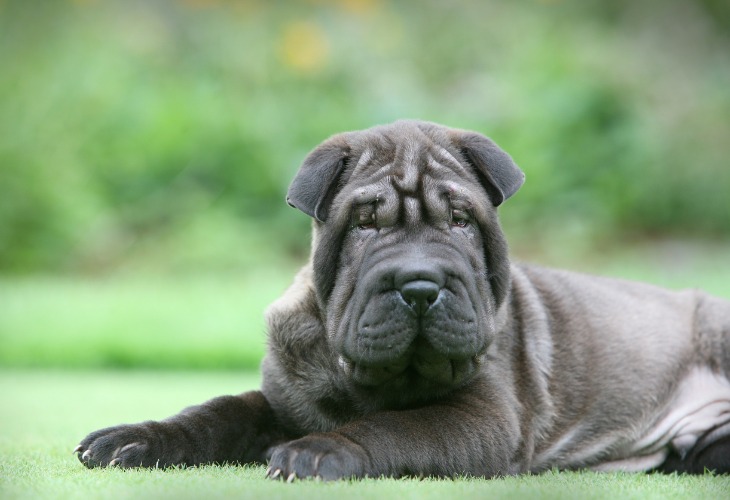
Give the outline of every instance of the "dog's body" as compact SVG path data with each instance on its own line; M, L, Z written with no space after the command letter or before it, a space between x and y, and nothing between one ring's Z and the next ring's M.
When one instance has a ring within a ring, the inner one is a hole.
M85 465L145 466L270 460L270 477L343 477L423 475L443 476L470 475L489 477L558 467L631 470L730 471L730 303L699 292L672 292L646 285L510 264L495 208L518 190L524 178L509 156L483 136L420 122L397 122L393 125L335 136L311 152L289 190L289 202L315 218L312 258L285 295L268 310L269 350L263 363L263 391L215 399L164 421L114 427L91 433L76 450Z

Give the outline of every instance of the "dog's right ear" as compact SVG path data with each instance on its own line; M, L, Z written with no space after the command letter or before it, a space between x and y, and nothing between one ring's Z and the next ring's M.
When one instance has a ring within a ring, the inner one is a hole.
M319 221L323 222L327 219L329 207L336 193L339 179L344 170L346 161L350 153L350 149L342 134L329 139L313 150L305 159L288 190L286 200L289 205L298 209Z

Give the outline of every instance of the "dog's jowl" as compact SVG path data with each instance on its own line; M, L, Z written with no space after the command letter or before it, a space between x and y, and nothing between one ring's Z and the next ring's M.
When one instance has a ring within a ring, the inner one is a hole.
M269 462L268 477L287 479L314 477L329 479L371 476L491 476L553 469L648 470L730 473L730 302L696 291L675 292L641 284L510 263L496 208L518 191L525 177L509 156L483 135L412 120L402 122L333 136L310 153L292 183L286 201L313 218L313 254L288 291L267 312L269 336L261 390L214 399L162 421L116 426L93 432L76 449L86 466L159 467L181 464Z

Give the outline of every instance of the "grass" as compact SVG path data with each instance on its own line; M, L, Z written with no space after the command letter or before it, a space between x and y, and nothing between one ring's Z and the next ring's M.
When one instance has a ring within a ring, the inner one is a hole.
M242 274L198 276L121 276L106 279L36 278L0 278L0 394L0 498L221 498L225 497L286 498L484 498L728 498L730 477L559 472L491 480L372 480L327 484L304 482L291 485L265 481L263 467L209 467L169 470L86 470L71 453L78 441L91 430L119 423L166 417L187 406L221 394L237 393L257 387L260 379L254 372L264 348L263 310L289 283L295 269L284 266ZM673 288L699 287L730 299L730 268L726 267L728 246L664 244L624 251L613 249L581 259L579 249L532 256L517 244L515 253L531 260L596 273L645 280ZM148 368L141 370L108 370L112 368Z
M264 310L292 281L296 265L266 265L251 272L207 275L136 274L103 279L46 277L0 278L0 367L49 368L122 368L228 370L257 369L265 348ZM525 245L516 245L515 254L529 260L582 271L646 281L672 288L697 287L724 298L730 298L730 244L665 243L626 250L610 249L604 253L584 252L569 245L548 244L541 247L561 250L534 256Z
M258 375L226 372L29 371L0 369L0 389L5 403L0 408L0 498L112 498L116 499L135 498L397 498L401 499L472 498L539 498L552 499L589 498L709 498L726 498L730 487L730 477L627 474L605 474L586 472L550 472L542 475L514 477L492 480L376 480L330 483L300 482L292 485L265 480L263 467L216 466L170 470L86 470L70 452L87 432L108 425L166 416L186 406L223 393L234 393L254 388L258 385Z
M582 272L645 282L672 289L697 288L717 296L730 299L730 240L709 241L689 240L665 240L647 241L613 240L602 248L578 229L572 235L570 229L558 234L557 239L544 238L536 242L524 239L525 235L520 238L512 238L516 259Z
M293 277L294 270L272 269L241 275L226 275L187 277L142 277L95 280L72 278L0 278L0 365L21 367L106 368L157 368L256 369L265 349L265 329L263 312L267 305L282 293Z

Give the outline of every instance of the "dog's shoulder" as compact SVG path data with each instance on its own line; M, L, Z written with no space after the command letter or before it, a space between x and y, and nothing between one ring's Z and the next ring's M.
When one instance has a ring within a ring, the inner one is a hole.
M267 353L262 363L263 384L262 390L281 421L286 427L296 433L329 430L352 418L352 402L341 388L341 382L336 358L328 342L322 315L313 286L313 272L311 263L304 266L295 277L292 283L282 296L270 305L266 311L268 330L268 344Z
M321 356L329 357L329 349L326 342L326 335L322 317L313 285L313 273L311 264L307 264L298 272L289 288L282 295L267 308L265 315L267 325L269 354L272 354L285 363L289 360L293 363L299 364L304 360L312 361Z

